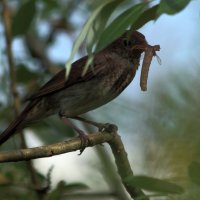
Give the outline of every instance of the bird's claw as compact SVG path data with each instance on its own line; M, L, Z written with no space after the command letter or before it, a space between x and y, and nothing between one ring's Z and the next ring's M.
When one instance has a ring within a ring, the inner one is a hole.
M115 132L119 129L118 128L116 125L108 123L104 123L106 124L101 124L99 127L99 131L102 132L107 132L112 133L110 132Z
M81 141L81 146L80 153L77 155L81 155L85 149L88 145L89 143L89 139L87 135L82 131L81 130L77 133L79 133L79 137Z

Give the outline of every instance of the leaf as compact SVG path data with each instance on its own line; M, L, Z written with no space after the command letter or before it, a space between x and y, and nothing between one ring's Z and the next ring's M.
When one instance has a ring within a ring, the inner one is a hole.
M157 11L159 7L159 5L156 5L144 11L142 14L136 21L131 28L132 30L136 30L140 28L148 22L152 20L155 20L157 17Z
M135 5L124 12L120 15L105 29L100 38L97 45L95 52L97 52L102 49L104 48L110 43L122 35L130 25L132 25L139 17L142 13L147 4L146 3L143 3Z
M89 30L87 36L87 47L88 59L83 71L82 75L83 77L86 73L93 60L92 50L96 43L99 39L105 27L110 16L114 10L119 4L123 2L123 0L121 1L112 1L109 3L104 7L102 9L98 16L95 20L92 26Z
M125 0L120 0L122 1L113 1L109 3L103 8L102 9L98 16L95 20L93 26L89 31L87 39L87 50L88 54L90 54L92 53L92 49L95 44L99 39L101 35L104 30L109 18L118 5L122 3Z
M162 180L150 177L144 176L130 176L132 177L128 177L123 181L127 184L131 185L131 186L143 189L150 191L166 193L175 194L180 194L184 192L183 188L173 183L171 183L167 181Z
M192 182L198 185L200 185L200 163L198 162L192 162L188 168L188 173Z
M81 44L84 40L95 19L100 12L104 6L105 6L109 3L113 1L114 0L109 0L107 1L102 4L96 9L95 9L87 21L82 29L82 30L75 42L72 49L71 54L65 65L66 69L66 76L68 76L70 72L71 68L71 64L72 60L73 59Z
M88 58L83 70L82 75L83 77L85 75L89 67L92 67L93 59L94 58L92 54L90 54L89 53Z
M175 14L181 11L189 4L191 0L175 0L177 1L171 0L161 0L160 5L159 3L158 16L164 13L171 15Z
M37 1L33 0L28 0L30 1L27 1L23 4L21 6L13 18L12 23L12 30L13 36L16 36L25 34L28 30L29 29L32 22L34 18L36 11L36 7L35 2Z

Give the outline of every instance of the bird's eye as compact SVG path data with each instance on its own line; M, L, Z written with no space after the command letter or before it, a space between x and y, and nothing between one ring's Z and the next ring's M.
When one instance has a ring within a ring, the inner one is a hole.
M131 47L132 43L130 40L124 39L123 42L124 46L127 47Z

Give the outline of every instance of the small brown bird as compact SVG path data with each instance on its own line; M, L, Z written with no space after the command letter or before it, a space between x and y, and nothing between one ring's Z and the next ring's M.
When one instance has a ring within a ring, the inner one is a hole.
M8 127L0 136L0 144L4 143L5 141L17 131L21 130L31 122L37 121L54 114L58 114L68 122L67 118L73 118L89 111L97 108L109 102L119 95L132 81L135 75L139 65L141 54L149 47L154 48L148 44L143 34L136 31L134 31L130 34L127 32L104 49L94 55L93 64L88 70L84 76L81 76L88 57L86 56L81 58L72 64L71 71L67 80L65 70L63 70L58 73L34 94L28 99L30 101L22 112ZM81 138L83 136L83 132L71 124L71 125L79 134Z

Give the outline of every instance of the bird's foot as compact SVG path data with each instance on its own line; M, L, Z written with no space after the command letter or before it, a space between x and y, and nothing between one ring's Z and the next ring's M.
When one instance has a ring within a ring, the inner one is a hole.
M108 123L98 123L84 118L77 116L78 117L74 117L71 119L75 119L83 122L86 123L90 124L98 128L100 132L114 132L115 130L115 133L118 129L118 127L116 125Z
M110 133L115 132L119 129L118 128L115 124L106 123L104 124L98 124L101 126L98 127L100 132L109 132Z
M67 117L60 112L59 115L59 116L64 123L66 124L79 134L79 137L81 141L81 147L79 155L81 155L85 149L88 145L89 144L89 140L88 136L85 133L85 132L80 129L73 124Z
M88 145L90 141L89 140L88 135L85 134L85 132L79 129L75 131L79 134L79 137L81 141L81 146L80 153L77 155L81 155L85 149Z

